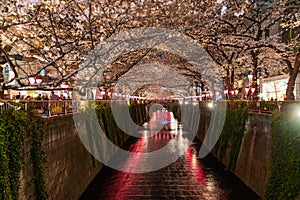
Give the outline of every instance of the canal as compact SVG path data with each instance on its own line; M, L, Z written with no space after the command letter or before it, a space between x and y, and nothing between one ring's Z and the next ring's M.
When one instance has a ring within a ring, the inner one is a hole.
M176 129L170 130L166 128L149 135L149 126L151 131L155 126L155 122L162 121L157 118L157 112L152 121L152 126L150 121L147 128L140 133L146 137L136 138L130 138L126 143L123 148L131 152L146 153L152 152L163 147L169 148L170 152L178 150L186 149L176 161L167 166L157 170L144 173L126 173L129 171L134 171L147 163L160 162L159 158L156 160L147 160L147 156L139 159L140 154L132 157L128 157L126 162L122 163L124 170L120 171L107 167L103 168L90 185L82 196L80 200L134 200L145 199L161 200L165 199L214 200L256 200L260 198L235 176L231 173L211 155L209 155L203 159L198 159L198 154L201 144L198 142L192 142L186 137L186 133L180 125L176 125Z

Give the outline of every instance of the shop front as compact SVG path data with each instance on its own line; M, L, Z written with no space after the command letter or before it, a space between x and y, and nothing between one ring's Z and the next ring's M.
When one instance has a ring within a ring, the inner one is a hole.
M260 97L261 100L276 100L283 101L286 97L286 92L289 76L287 75L279 75L281 76L277 76L268 78L264 78L263 80ZM299 100L300 98L300 80L299 75L298 78L296 80L295 88L294 92L295 100Z

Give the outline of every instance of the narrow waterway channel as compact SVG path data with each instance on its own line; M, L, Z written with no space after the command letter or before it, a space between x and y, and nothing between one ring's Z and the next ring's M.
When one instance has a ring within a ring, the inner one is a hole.
M82 196L80 200L130 200L147 199L160 200L164 199L215 200L256 200L260 198L235 176L231 173L213 157L210 155L202 159L198 159L198 151L201 144L196 142L191 143L185 134L180 126L176 129L171 131L167 130L162 130L155 134L148 137L136 138L130 138L124 146L128 151L141 153L154 151L164 147L172 141L172 144L177 146L167 145L171 152L177 149L188 149L176 161L165 167L155 171L144 173L128 173L112 169L108 167L103 168ZM144 157L141 159L129 157L123 167L126 168L135 169L148 162L159 162L159 160L148 160ZM149 130L145 130L140 134L149 134ZM154 119L157 120L156 116Z

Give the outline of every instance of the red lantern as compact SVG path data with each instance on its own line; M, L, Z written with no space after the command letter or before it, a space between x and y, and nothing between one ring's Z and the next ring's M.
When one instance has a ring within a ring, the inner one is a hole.
M37 84L41 84L43 80L42 79L38 79L37 77L36 82Z
M249 88L244 88L245 92L245 94L248 94L249 90Z
M30 84L32 85L36 83L36 81L35 77L29 77L28 79Z

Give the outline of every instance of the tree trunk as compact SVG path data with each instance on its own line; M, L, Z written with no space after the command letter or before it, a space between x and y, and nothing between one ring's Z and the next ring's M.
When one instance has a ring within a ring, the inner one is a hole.
M4 90L0 89L0 99L4 99Z
M3 32L4 31L0 30L0 56L2 56L2 50L3 52L2 47L2 37L1 37ZM2 72L2 68L0 65L0 85L2 85L1 84L4 80L3 74ZM0 99L4 99L4 91L1 86L0 86ZM6 62L4 58L3 60L1 60L2 62L0 64L1 65L5 63Z
M258 57L259 53L256 49L256 51L251 51L252 59L252 65L253 63L252 70L253 70L252 73L253 76L251 85L250 86L250 87L254 87L255 89L255 90L252 97L253 97L253 100L258 100L258 93L257 76L258 61Z
M296 56L295 62L294 66L290 72L290 74L287 87L286 94L286 99L288 100L292 100L294 99L294 95L293 93L295 85L296 79L298 75L300 66L300 52L298 52Z

